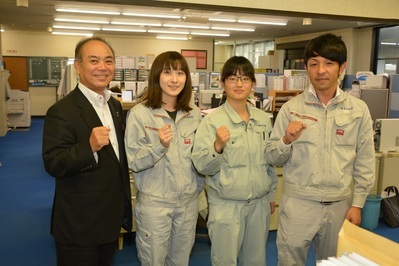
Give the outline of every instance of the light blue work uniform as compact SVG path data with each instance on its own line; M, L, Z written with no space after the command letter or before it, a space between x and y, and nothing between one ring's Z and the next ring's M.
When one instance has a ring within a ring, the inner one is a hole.
M192 157L193 163L199 172L207 175L209 210L209 215L207 224L211 241L211 257L212 265L266 265L266 243L269 229L270 211L270 202L274 200L277 183L277 176L275 168L266 163L266 143L272 127L269 116L262 110L254 108L247 104L250 117L247 123L241 119L227 101L211 113L204 117L197 131ZM222 126L226 126L230 133L230 140L223 149L221 154L215 153L214 144L216 137L216 129Z
M374 183L375 155L372 122L367 105L361 100L352 96L338 88L335 96L325 107L317 97L314 89L311 84L309 89L284 104L279 112L269 141L266 156L269 162L275 165L283 165L283 171L284 189L279 208L279 222L277 238L279 265L305 265L309 247L313 241L316 260L326 259L336 255L338 237L338 233L344 221L346 213L350 206L363 207L368 194ZM282 139L290 121L300 121L306 125L299 138L290 145L285 145Z
M125 136L126 150L129 167L133 170L134 181L138 190L137 203L134 213L137 224L136 245L139 259L142 265L160 266L169 265L188 265L189 257L195 238L195 231L198 214L198 189L197 180L198 176L191 162L191 153L196 130L201 120L200 110L195 105L190 112L178 111L174 122L163 108L157 109L148 108L141 104L137 104L128 114L126 131ZM173 137L169 148L165 148L161 143L158 136L158 130L170 123Z

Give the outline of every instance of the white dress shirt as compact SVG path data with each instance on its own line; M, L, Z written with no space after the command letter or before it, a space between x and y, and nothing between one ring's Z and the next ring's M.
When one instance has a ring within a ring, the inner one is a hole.
M103 96L91 90L85 86L81 83L79 83L79 88L92 105L101 121L104 126L110 128L110 142L113 148L118 159L119 159L119 147L118 143L114 124L110 110L108 105L108 101L111 97L111 93L106 89L104 89ZM96 152L93 154L98 162L98 156Z

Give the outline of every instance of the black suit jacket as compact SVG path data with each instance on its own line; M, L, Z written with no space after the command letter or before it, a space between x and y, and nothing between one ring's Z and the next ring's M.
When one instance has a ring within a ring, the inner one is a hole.
M48 109L45 119L43 137L42 155L46 171L56 179L54 200L52 214L52 226L51 231L57 241L77 245L96 245L116 241L122 226L130 232L132 222L131 195L128 169L124 145L124 134L125 120L120 102L112 97L108 102L114 123L118 141L120 157L119 161L110 143L97 152L98 156L98 164L96 161L90 146L89 139L92 129L102 125L97 113L82 92L77 88Z

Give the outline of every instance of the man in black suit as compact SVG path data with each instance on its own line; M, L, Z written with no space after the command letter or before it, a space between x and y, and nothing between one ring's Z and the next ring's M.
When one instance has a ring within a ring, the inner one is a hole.
M117 240L121 227L131 232L132 220L130 183L124 145L124 134L125 122L120 102L113 98L106 88L114 76L115 62L115 55L113 50L105 40L97 37L93 37L79 42L76 47L74 65L80 81L73 91L49 108L46 115L44 127L42 155L46 171L56 178L51 231L55 239L57 258L57 265L111 265L117 245Z

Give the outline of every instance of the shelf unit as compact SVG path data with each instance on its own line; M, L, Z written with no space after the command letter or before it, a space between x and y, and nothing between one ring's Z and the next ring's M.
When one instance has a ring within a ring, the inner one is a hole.
M304 91L301 90L269 90L268 92L268 96L270 96L273 98L272 111L279 111L279 110L283 104L292 98L298 95Z

